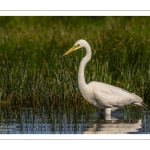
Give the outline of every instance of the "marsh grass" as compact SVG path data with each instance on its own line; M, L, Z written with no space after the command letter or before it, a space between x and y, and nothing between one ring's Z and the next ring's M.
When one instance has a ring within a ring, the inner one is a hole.
M35 107L39 105L45 105L49 107L54 107L58 108L62 107L76 109L90 109L91 107L82 97L78 89L77 78L78 67L81 59L85 53L84 51L77 51L64 58L60 59L60 56L67 50L79 39L86 39L92 47L92 60L86 65L85 76L87 83L93 80L115 85L135 93L143 98L146 104L150 104L150 39L150 33L148 32L150 28L150 17L0 17L0 81L1 103L8 103L12 106L16 106Z

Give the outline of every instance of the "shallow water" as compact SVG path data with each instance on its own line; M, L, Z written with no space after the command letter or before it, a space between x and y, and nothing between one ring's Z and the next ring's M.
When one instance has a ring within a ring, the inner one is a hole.
M0 133L3 134L96 134L149 134L150 132L150 112L146 111L142 111L134 113L120 112L115 112L110 115L100 116L96 113L90 112L92 113L87 113L83 111L79 113L72 112L65 113L67 112L61 111L49 110L49 111L43 108L39 110L30 108L26 108L22 109L14 109L13 111L3 110L1 111L0 120Z

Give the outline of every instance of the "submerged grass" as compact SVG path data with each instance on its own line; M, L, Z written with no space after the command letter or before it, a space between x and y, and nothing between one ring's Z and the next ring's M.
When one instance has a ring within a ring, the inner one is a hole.
M78 40L82 38L88 41L92 48L92 58L86 67L85 76L87 82L94 80L104 82L115 85L135 93L143 98L146 104L150 104L150 33L148 32L150 28L150 17L0 17L0 81L1 103L8 102L14 106L26 106L45 105L58 108L62 106L77 109L87 109L91 107L82 97L78 89L77 78L78 67L81 59L85 53L84 51L77 51L62 59L59 57L67 50Z

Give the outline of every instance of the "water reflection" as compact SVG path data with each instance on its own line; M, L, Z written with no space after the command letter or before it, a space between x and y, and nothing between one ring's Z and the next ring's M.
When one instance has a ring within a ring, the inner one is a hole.
M70 109L68 109L68 111L61 110L57 111L54 109L47 109L43 108L37 109L28 108L18 109L14 108L14 110L7 110L3 109L1 112L0 117L0 133L3 134L84 134L95 134L93 133L102 134L116 134L120 133L133 134L149 134L150 132L150 113L148 112L140 112L137 114L123 112L125 113L118 112L114 113L113 112L111 116L109 115L103 116L99 116L91 111L91 112L88 113L84 111L77 112Z
M88 130L83 133L86 134L125 134L129 133L138 132L142 127L142 119L126 119L122 118L123 117L117 117L119 118L109 115L104 115L106 116L101 116L97 122L97 123L92 124ZM128 116L124 117L126 118Z

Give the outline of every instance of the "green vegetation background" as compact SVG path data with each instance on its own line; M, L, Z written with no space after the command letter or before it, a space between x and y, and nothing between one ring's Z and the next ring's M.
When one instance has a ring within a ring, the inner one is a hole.
M71 108L86 109L90 106L82 97L78 89L77 80L78 67L81 59L85 54L85 52L80 50L73 53L62 59L59 58L63 54L79 39L84 39L88 41L92 49L92 60L86 65L85 76L87 83L92 80L104 82L115 85L135 93L143 98L146 104L150 104L150 17L70 17L30 17L0 17L0 82L1 104L15 106L20 106L31 107L37 105L46 105L50 107L58 107L63 106Z

